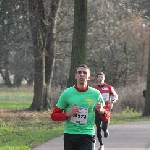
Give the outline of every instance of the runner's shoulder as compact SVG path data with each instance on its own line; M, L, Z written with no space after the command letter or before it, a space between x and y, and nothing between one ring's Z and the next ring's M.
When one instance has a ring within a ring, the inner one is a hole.
M107 83L105 83L105 87L112 87L112 85Z
M66 93L72 91L76 90L75 89L73 85L72 87L69 87L67 88L62 92Z
M97 91L97 89L93 87L89 87L89 91L90 89L91 91L99 94L100 93L98 89Z

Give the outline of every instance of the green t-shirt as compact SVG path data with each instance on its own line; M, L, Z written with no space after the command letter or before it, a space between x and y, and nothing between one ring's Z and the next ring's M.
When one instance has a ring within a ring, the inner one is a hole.
M64 109L65 112L68 112L71 108L71 106L75 104L75 105L79 106L80 110L78 114L77 115L72 117L68 117L66 123L64 131L64 133L75 134L83 134L94 135L95 133L94 127L95 123L95 105L98 101L99 102L104 106L104 102L101 95L99 91L94 88L90 87L88 87L88 90L84 92L80 92L75 89L74 87L69 87L71 88L68 88L63 92L59 98L58 102L56 105L58 108L63 109Z

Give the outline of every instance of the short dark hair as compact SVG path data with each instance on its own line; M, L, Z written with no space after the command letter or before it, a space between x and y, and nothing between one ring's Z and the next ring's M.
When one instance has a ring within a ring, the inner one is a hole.
M83 64L80 64L76 69L76 70L80 67L86 68L89 72L90 74L90 69L87 65Z
M90 70L88 66L84 64L80 64L76 69L80 68L78 67L83 67L89 69Z
M97 78L99 75L104 75L104 76L106 75L102 72L100 72L97 74Z

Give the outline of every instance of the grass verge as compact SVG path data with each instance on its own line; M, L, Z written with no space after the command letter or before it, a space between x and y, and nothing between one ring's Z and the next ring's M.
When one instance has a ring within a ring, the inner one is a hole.
M64 124L61 122L52 122L50 119L50 112L32 112L24 110L12 109L0 109L1 113L0 114L0 150L29 150L38 145L48 140L63 134L63 130Z
M20 109L0 109L1 113L0 114L0 150L30 150L34 147L51 139L58 136L62 135L63 133L64 124L61 122L52 122L50 119L50 112L45 111L41 112L32 112ZM111 124L119 124L123 123L132 122L145 121L150 120L150 117L141 117L141 113L133 113L127 114L123 113L119 114L112 113L111 122Z
M130 108L128 107L123 111L121 112L123 113L113 113L112 111L111 116L111 120L110 124L120 124L130 122L135 122L146 121L150 121L150 116L148 117L144 117L142 116L142 112L136 112L132 109L128 109Z

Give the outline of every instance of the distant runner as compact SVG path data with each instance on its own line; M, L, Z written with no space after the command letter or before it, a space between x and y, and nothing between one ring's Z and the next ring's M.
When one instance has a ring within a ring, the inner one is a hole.
M99 90L102 95L104 102L105 100L105 104L104 108L105 110L103 114L99 114L96 110L95 115L95 122L97 129L97 137L100 143L100 148L97 149L99 150L104 150L104 144L103 144L101 131L102 129L104 133L104 137L107 138L109 136L108 127L110 120L110 112L113 107L113 105L116 101L117 99L118 101L118 96L113 87L110 85L106 83L105 82L105 74L102 72L101 72L97 74L97 78L98 84L93 87L97 89L98 90Z

